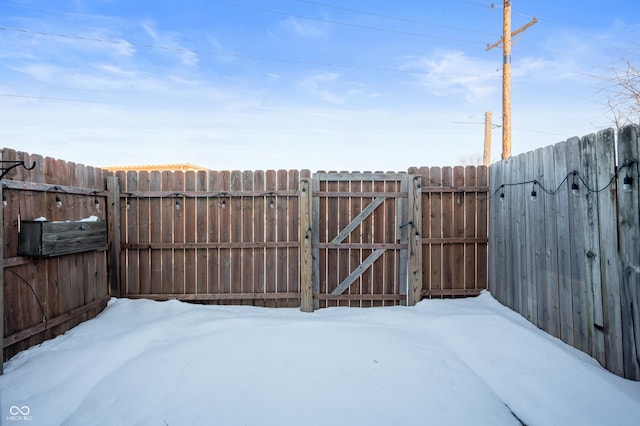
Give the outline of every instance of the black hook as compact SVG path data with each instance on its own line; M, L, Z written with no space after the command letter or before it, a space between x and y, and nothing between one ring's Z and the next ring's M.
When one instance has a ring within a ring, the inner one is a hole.
M35 168L36 162L34 161L31 166L27 166L24 160L0 160L0 169L2 172L0 175L0 180L11 170L20 166L27 170L31 170Z

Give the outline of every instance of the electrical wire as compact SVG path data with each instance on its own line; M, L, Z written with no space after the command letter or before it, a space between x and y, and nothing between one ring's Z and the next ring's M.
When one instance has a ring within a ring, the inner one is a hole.
M432 23L420 20L400 17L392 16L384 14L356 9L335 5L317 1L307 0L296 0L304 3L313 4L329 8L365 15L383 18L408 23L412 23L446 29L449 29L457 31L488 35L494 36L496 34L482 31L472 30L465 28L454 27L440 24Z
M498 6L497 6L493 3L479 3L474 1L464 0L454 0L457 1L457 2L469 4L482 7L491 9L498 8L500 7Z
M513 183L504 183L499 186L489 198L492 198L502 191L505 187L509 187L527 185L536 185L544 192L550 195L556 195L568 181L570 176L579 180L587 191L591 193L600 193L610 188L618 179L624 170L628 170L635 166L637 175L636 178L640 178L640 168L637 160L629 160L616 169L615 173L605 185L600 188L590 186L582 175L577 170L573 170L567 173L563 179L554 190L546 187L536 179Z
M114 102L76 99L62 98L41 96L27 95L10 94L4 93L0 93L0 97L7 97L27 99L44 100L65 102L88 103L99 104L103 104L122 105L122 103ZM126 105L131 105L130 103Z
M218 0L215 0L216 3L263 12L296 18L310 20L356 28L382 32L392 33L402 35L425 38L452 41L463 43L476 44L482 45L483 43L473 40L464 40L418 33L379 27L358 24L327 19L323 18L301 15L294 14L287 12L279 11L248 5Z
M579 180L587 191L591 193L600 193L610 188L618 179L624 170L631 170L634 166L636 170L636 179L640 179L640 162L637 160L629 160L616 169L615 173L603 187L599 188L590 186L582 175L576 170L569 171L555 189L551 189L544 186L540 181L533 179L517 182L500 184L493 192L486 197L471 197L476 200L483 201L492 199L498 195L502 196L504 188L528 185L538 186L544 192L550 195L556 195L568 181L570 176ZM427 178L432 185L454 189L458 188L458 186L445 184L429 178ZM468 191L471 192L481 192L479 191Z
M431 75L446 75L469 76L468 74L443 73L395 68L358 65L340 64L306 60L267 57L215 51L166 46L132 42L124 40L114 40L92 37L79 36L57 33L51 33L26 29L0 26L0 31L7 31L49 37L53 37L117 45L129 46L133 47L202 55L229 57L267 62L272 62L294 64L350 69L400 73L420 75L430 74ZM27 98L31 96L6 94L2 96L26 97ZM92 102L86 101L78 100L78 102Z
M41 311L43 317L43 321L45 324L45 331L46 331L48 320L45 310L32 285L23 277L19 274L8 268L5 268L5 271L9 272L18 277L21 282L28 286L34 296Z

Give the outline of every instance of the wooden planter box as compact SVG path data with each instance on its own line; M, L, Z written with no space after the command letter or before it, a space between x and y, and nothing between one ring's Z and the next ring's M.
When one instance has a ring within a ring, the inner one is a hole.
M22 221L19 235L18 254L22 256L47 257L64 255L107 248L107 230L106 221L101 221L87 222L83 221L65 222L33 221Z

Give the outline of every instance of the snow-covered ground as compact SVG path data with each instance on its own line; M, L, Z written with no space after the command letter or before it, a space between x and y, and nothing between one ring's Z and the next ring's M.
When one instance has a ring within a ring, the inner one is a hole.
M114 299L102 314L57 338L23 352L5 364L5 375L0 378L2 425L299 425L520 425L637 425L640 421L640 383L625 380L607 372L590 357L545 334L483 292L478 298L453 300L424 300L415 307L357 308L329 308L306 314L296 309L275 309L239 306L203 306L178 302Z

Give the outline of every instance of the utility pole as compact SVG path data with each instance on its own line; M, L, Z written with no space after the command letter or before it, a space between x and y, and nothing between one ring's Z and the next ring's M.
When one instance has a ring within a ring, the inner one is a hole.
M508 159L511 155L511 61L512 37L521 34L528 28L538 22L535 16L532 21L516 30L512 34L511 27L511 0L504 0L503 15L503 36L498 42L487 46L486 50L488 51L501 44L503 45L503 64L502 99L502 159Z
M502 155L502 160L511 157L511 52L512 48L511 39L511 0L504 0L503 23L503 62L502 111L503 115L502 120L502 132L503 136Z
M492 119L492 114L489 110L485 114L484 140L484 146L483 165L488 166L490 165L491 141Z

